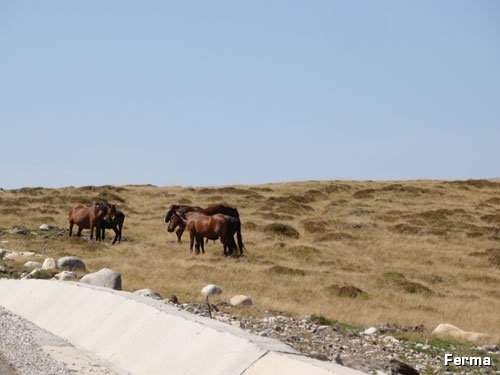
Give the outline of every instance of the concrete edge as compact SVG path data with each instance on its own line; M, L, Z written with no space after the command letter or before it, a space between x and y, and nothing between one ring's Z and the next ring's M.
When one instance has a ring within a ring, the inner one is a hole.
M333 374L348 375L363 374L359 371L328 362L323 362L303 356L282 342L248 333L238 328L215 320L194 315L159 301L132 293L78 283L52 280L14 280L0 279L0 305L70 343L75 347L119 374L156 374L167 373L184 374L244 374L249 375L282 374L293 375L306 373L312 375Z

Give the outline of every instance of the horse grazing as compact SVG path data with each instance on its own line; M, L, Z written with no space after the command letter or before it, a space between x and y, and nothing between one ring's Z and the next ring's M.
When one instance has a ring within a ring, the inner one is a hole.
M115 205L101 204L96 203L96 204L89 206L80 205L73 208L69 211L69 235L71 238L74 224L76 224L79 228L77 234L79 237L83 229L90 229L90 239L93 240L93 229L96 228L96 240L100 242L101 236L100 229L103 218L107 215L114 219L116 211Z
M125 217L124 213L120 210L116 210L115 217L114 219L107 215L103 219L101 223L101 237L103 241L105 238L105 229L112 229L115 234L114 240L113 238L112 244L116 244L115 243L118 239L118 243L122 242L121 241L122 230Z
M240 219L239 214L236 208L227 205L220 204L202 208L197 206L175 205L171 205L168 210L165 217L165 222L169 223L174 212L179 209L185 212L198 212L207 215L221 214ZM178 223L179 228L176 233L178 239L178 243L182 243L181 237L185 229L185 225L181 222ZM239 238L241 239L241 229L239 229L237 233ZM242 249L239 251L243 251L243 247Z
M204 253L204 248L203 237L214 240L219 239L223 245L224 255L228 256L232 255L233 251L238 248L234 240L234 235L238 227L239 219L229 216L221 214L207 215L194 211L185 212L183 209L172 211L169 222L168 231L173 232L178 225L183 224L190 234L190 250L193 250L194 241L196 238L196 254L199 254L201 247L201 252Z

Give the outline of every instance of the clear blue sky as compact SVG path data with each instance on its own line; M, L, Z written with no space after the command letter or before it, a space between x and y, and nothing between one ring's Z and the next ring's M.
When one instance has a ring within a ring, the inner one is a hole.
M140 184L204 186L324 179L386 180L500 178L500 1L426 1L158 1L35 1L5 0L0 2L0 184L2 188Z

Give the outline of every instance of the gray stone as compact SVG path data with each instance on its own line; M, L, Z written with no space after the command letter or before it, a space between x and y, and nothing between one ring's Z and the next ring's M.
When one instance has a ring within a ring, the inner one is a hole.
M80 279L80 282L98 286L106 287L117 290L122 290L121 274L111 269L107 268L104 268L96 272L88 274L84 276Z
M484 345L482 348L487 351L493 353L499 352L499 347L496 345Z
M8 228L8 233L12 234L16 234L25 235L29 232L28 231L25 227L20 225L15 225L17 226L12 226L9 230Z
M66 256L59 259L57 264L58 268L64 269L75 270L81 270L86 271L86 266L82 260L74 256Z

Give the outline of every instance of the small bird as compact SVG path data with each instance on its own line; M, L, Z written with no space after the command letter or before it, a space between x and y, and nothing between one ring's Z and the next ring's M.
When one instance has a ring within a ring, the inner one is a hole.
M206 297L206 301L208 308L209 313L209 317L212 318L210 304L208 298L211 295L218 295L222 293L222 289L217 286L214 284L211 284L207 285L201 289L201 293Z

